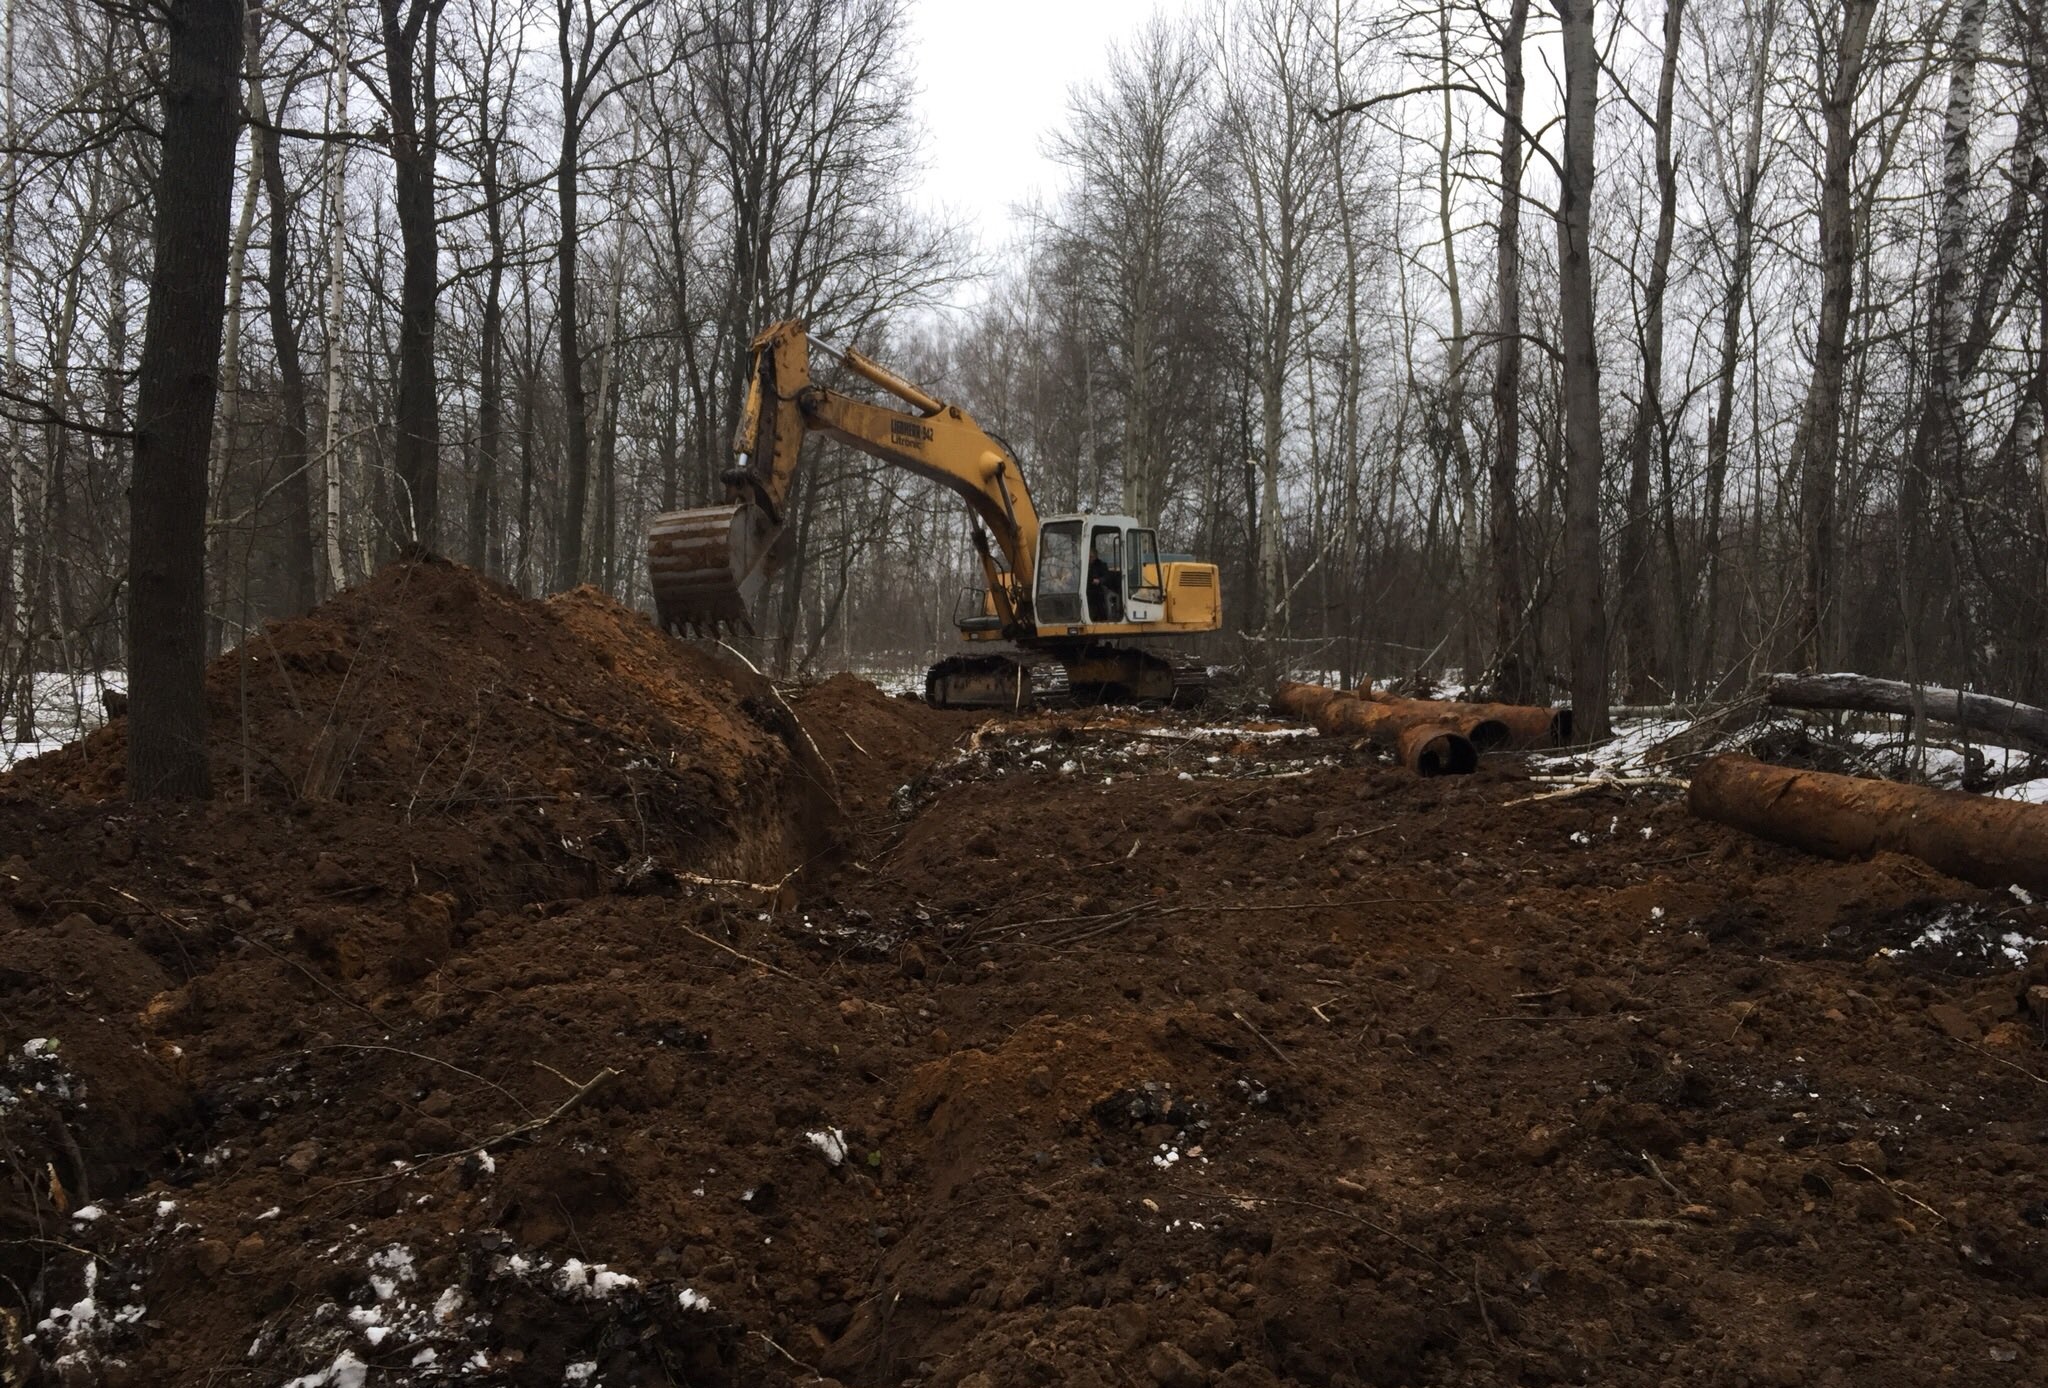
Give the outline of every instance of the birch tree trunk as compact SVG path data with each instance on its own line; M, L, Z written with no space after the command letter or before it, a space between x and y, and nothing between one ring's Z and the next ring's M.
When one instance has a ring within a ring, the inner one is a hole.
M1964 283L1969 245L1968 204L1972 189L1971 143L1977 71L1986 6L1985 0L1960 0L1954 31L1949 89L1942 137L1943 171L1935 234L1935 261L1927 310L1926 381L1909 454L1899 485L1900 522L1905 531L1901 615L1910 660L1917 666L1935 646L1945 588L1933 567L1930 501L1959 493L1962 485L1963 424L1956 397L1965 383L1960 358L1970 316ZM1949 507L1937 503L1931 509L1945 516Z
M347 584L342 526L343 462L341 423L344 387L343 324L346 301L346 143L337 139L327 146L330 247L328 312L325 327L326 408L323 447L323 498L322 533L326 566L324 595L332 595ZM336 0L333 24L337 48L329 101L329 130L335 134L346 134L348 122L348 51L344 0Z
M231 242L227 275L225 319L221 364L219 417L213 440L213 457L208 489L210 512L207 541L207 571L215 592L210 604L207 647L210 654L223 649L228 586L226 520L229 499L229 479L235 465L241 417L241 355L243 300L248 248L254 226L262 175L262 129L252 125L249 158ZM254 87L261 60L260 7L249 8L245 46L249 84Z

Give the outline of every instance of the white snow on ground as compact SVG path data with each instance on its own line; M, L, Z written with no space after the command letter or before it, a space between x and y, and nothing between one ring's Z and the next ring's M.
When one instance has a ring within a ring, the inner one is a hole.
M290 1380L284 1388L363 1388L367 1381L368 1365L349 1350L344 1349L327 1369Z
M140 1303L126 1303L115 1310L101 1294L99 1263L94 1259L83 1266L83 1294L68 1306L55 1306L36 1325L35 1329L22 1337L25 1342L37 1344L47 1354L52 1349L60 1351L55 1360L61 1381L71 1382L75 1373L82 1376L80 1381L97 1381L105 1343L118 1327L135 1325L148 1313ZM129 1292L140 1292L139 1285L130 1284Z
M1617 720L1614 739L1590 751L1581 749L1532 757L1531 762L1539 771L1554 772L1589 770L1593 773L1620 776L1639 775L1663 770L1654 764L1654 749L1692 726L1692 720L1680 718Z
M105 718L101 690L126 691L126 676L121 670L103 670L70 675L62 672L39 672L33 676L33 700L35 716L34 741L15 742L16 729L12 708L0 709L0 771L20 761L55 751L100 726Z
M843 1131L837 1128L806 1132L806 1140L823 1154L830 1165L836 1167L842 1164L847 1154Z
M1660 765L1656 751L1662 744L1693 727L1693 720L1682 718L1617 719L1613 740L1599 747L1533 756L1532 763L1538 771L1620 776L1684 773L1680 769ZM1915 778L1923 754L1925 782L1934 786L1959 787L1965 771L1965 758L1958 748L1937 743L1917 748L1909 742L1909 724L1898 719L1894 728L1860 728L1832 734L1817 729L1814 736L1841 744L1868 765L1866 773L1898 778ZM1790 728L1799 721L1795 715L1781 714L1774 719L1734 731L1710 747L1692 747L1693 751L1744 751L1772 726ZM1996 778L2026 766L2030 759L2028 753L1981 744L1985 775ZM1997 792L2003 798L2048 804L2048 777L2021 783Z
M874 685L883 692L892 696L905 695L923 696L925 689L926 665L915 666L855 667L846 669L843 673L849 673Z
M596 1299L603 1299L639 1285L638 1279L626 1274L613 1271L605 1264L586 1264L574 1257L564 1262L556 1274L556 1287L564 1293Z
M1184 730L1173 730L1175 736L1191 739L1219 739L1253 741L1273 741L1316 736L1318 731L1314 727L1255 728L1218 725L1198 727Z

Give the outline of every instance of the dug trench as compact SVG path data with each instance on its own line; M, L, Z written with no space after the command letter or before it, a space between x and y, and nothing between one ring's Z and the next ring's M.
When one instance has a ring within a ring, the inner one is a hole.
M118 727L0 781L0 1278L7 1382L174 1384L1025 1384L2048 1383L2047 990L2048 913L1895 858L1828 863L1692 820L1669 791L1613 788L1556 798L1510 756L1465 777L1418 780L1367 747L1265 724L1074 713L994 720L935 712L842 676L792 698L589 593L530 603L450 565L408 564L213 667L216 801L179 812L122 805Z

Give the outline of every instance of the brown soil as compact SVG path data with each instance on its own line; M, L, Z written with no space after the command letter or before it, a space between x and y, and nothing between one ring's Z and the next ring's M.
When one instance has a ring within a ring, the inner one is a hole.
M0 1369L32 1383L898 1384L1879 1383L2048 1381L2048 1133L2042 1027L2007 951L2048 934L2048 914L1895 859L1828 864L1693 821L1665 791L1541 800L1514 759L1427 783L1328 740L1079 714L993 722L929 711L841 678L792 700L801 731L770 689L587 593L537 605L439 564L402 567L214 668L218 801L202 810L137 812L118 802L119 730L0 781L0 1307L19 1322ZM305 798L321 726L358 730L328 799ZM252 786L241 797L244 669Z

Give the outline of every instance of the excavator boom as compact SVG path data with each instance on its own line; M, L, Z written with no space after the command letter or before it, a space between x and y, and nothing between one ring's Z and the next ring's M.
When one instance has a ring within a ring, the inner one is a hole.
M952 489L966 501L1006 562L985 561L992 591L1000 590L1014 620L1021 590L1011 576L1030 572L1038 530L1037 513L1019 468L1009 451L957 407L945 404L858 352L831 346L793 320L773 324L754 339L747 398L733 445L738 464L724 475L724 504L658 515L649 531L650 571L660 624L685 631L710 631L724 626L747 630L753 604L781 564L780 537L803 438L815 431ZM810 379L809 352L813 345L836 357L845 368L892 395L907 408L888 408L828 390Z
M1008 642L1012 652L953 657L934 668L926 693L937 704L1011 707L1031 702L1041 688L1116 698L1183 702L1205 679L1195 665L1137 649L1131 642L1217 629L1220 624L1216 568L1180 557L1162 563L1153 530L1133 518L1083 514L1041 520L1015 455L969 416L858 352L833 346L792 319L772 325L754 338L745 404L733 443L736 465L724 475L720 504L658 515L649 527L649 566L659 623L687 635L751 629L751 612L783 560L786 511L805 436L816 432L955 491L974 514L973 536L985 579L973 609L955 619L969 642ZM854 398L812 380L810 358L814 347L891 398L887 404Z

